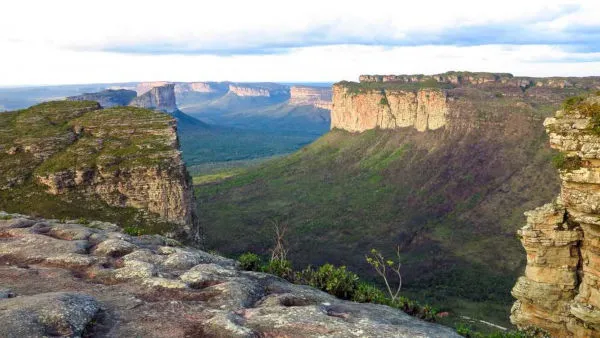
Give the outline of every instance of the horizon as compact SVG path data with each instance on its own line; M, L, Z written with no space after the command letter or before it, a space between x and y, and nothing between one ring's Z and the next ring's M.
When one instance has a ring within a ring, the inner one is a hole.
M234 78L236 82L336 82L344 80L357 81L359 74L437 74L449 69L464 69L522 74L532 77L600 75L600 24L597 19L600 4L583 1L507 1L492 4L469 1L415 3L381 2L376 6L367 6L357 1L324 1L308 0L290 9L277 1L265 0L252 2L234 1L226 5L175 0L165 6L153 0L122 2L107 0L90 15L78 1L66 0L51 3L37 0L6 4L0 24L0 46L4 52L0 63L1 87L137 82L165 79L176 82L190 82L199 78L209 78L219 82ZM131 16L139 11L140 3L144 6L144 15Z

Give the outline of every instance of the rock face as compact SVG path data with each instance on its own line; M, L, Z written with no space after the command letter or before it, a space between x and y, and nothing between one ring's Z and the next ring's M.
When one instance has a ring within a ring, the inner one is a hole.
M331 88L316 87L302 86L292 86L290 89L290 97L289 104L298 106L305 105L309 105L324 109L331 110L332 102L332 92Z
M22 199L19 194L28 191L27 196L38 195L41 189L52 196L40 196L41 201L46 201L54 195L60 199L56 205L62 209L82 208L86 206L72 206L72 200L84 198L118 208L129 207L145 211L146 217L180 225L175 231L183 229L195 236L197 229L195 225L195 210L191 183L179 150L175 119L167 114L134 107L119 107L100 109L98 103L89 101L74 102L62 101L41 104L22 111L6 113L1 129L0 148L0 187L17 197L8 197L3 203L10 203L9 199ZM44 209L45 202L39 203L31 209L41 214L54 214L53 208ZM22 210L20 205L13 205L14 210Z
M188 92L209 93L213 93L218 92L218 89L213 86L209 83L203 82L191 82L189 83L177 83L175 86L175 93L178 94Z
M342 301L310 287L294 285L274 276L262 273L240 271L235 261L184 246L175 241L158 235L133 237L125 234L114 224L94 221L85 226L74 221L60 222L56 220L31 219L20 215L2 215L0 226L0 285L10 291L11 297L0 299L0 337L42 336L181 337L207 336L222 337L349 337L354 336L377 337L459 337L453 330L417 319L387 306Z
M446 92L435 89L422 89L417 91L401 90L370 90L363 93L353 94L351 89L343 85L338 84L333 86L333 108L331 114L331 128L343 129L354 132L360 132L370 129L378 128L385 129L392 129L404 127L413 127L420 131L433 130L443 127L446 123L448 111Z
M512 309L511 321L521 327L534 325L547 330L555 337L600 337L600 210L599 206L600 196L600 156L599 152L600 136L592 131L590 113L576 107L571 111L558 111L555 118L549 118L544 122L552 147L561 151L566 156L564 169L560 169L561 191L555 202L526 213L528 224L518 232L527 253L527 265L524 276L519 279L512 292L517 300ZM588 98L588 104L595 105L596 114L600 114L600 97Z
M108 108L116 106L125 106L129 104L137 95L135 91L123 89L113 90L114 89L109 89L100 92L94 93L86 93L81 95L68 97L67 98L68 101L95 101L99 103L103 108Z
M262 97L289 96L289 87L281 85L267 83L265 84L250 84L246 85L236 84L229 84L229 93L234 94L241 97Z
M163 112L172 113L177 110L176 99L174 90L175 86L174 84L164 84L166 85L151 88L150 90L140 96L136 97L129 105L131 106L162 111Z
M149 91L155 87L160 87L169 84L171 84L171 82L165 81L154 81L150 82L142 82L137 84L136 89L137 95L140 96L144 94Z

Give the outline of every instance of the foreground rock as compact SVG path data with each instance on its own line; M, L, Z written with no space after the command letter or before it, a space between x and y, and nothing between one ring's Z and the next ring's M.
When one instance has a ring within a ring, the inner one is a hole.
M235 261L183 246L173 240L158 235L133 237L123 233L114 224L93 221L88 226L51 220L33 220L23 216L3 214L0 223L0 296L0 324L0 337L46 336L173 337L198 336L231 337L299 337L322 336L347 337L458 337L451 329L422 321L386 306L343 301L310 287L294 285L269 274L239 271Z
M526 213L527 225L518 232L527 253L527 265L524 276L519 279L512 292L517 299L512 309L511 321L521 327L534 325L545 329L557 337L600 337L600 211L599 206L600 172L599 150L600 136L592 131L590 115L576 109L570 112L559 111L555 118L548 118L545 123L552 147L561 151L566 156L561 173L561 193L555 202ZM596 103L597 113L600 113L600 97L588 98L590 104Z

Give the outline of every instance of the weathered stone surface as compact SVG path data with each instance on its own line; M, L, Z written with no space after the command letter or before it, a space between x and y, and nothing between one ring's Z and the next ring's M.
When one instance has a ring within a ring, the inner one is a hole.
M298 86L292 86L290 89L290 97L289 104L301 106L302 105L311 105L319 108L331 110L332 106L332 89L327 87L320 87Z
M93 235L99 242L91 252L83 251L74 254L82 240L77 240L70 234L85 234L87 227L77 224L66 224L56 221L41 221L47 228L45 232L38 234L35 226L0 229L0 261L10 263L0 265L0 337L50 336L169 337L198 337L205 336L228 337L284 336L288 337L383 337L459 337L452 329L425 322L386 306L343 301L311 287L291 284L277 277L263 273L240 271L234 261L178 244L161 236L129 236L116 231L116 227L105 224L106 230L92 229ZM32 241L40 245L33 254L24 254L20 245ZM8 294L27 295L7 299ZM66 228L69 235L54 237L57 233L63 235Z
M8 299L0 300L0 336L8 338L59 336L66 337L81 337L88 325L100 310L99 304L93 297L83 294L59 292L53 293L44 293L31 296L24 296Z
M555 202L525 213L527 217L527 225L518 231L527 253L527 264L524 277L519 279L512 292L517 301L513 307L510 320L519 327L536 326L545 329L557 337L600 337L600 175L596 160L600 155L600 139L588 129L589 118L576 111L566 113L560 110L554 118L547 118L544 124L549 135L551 146L578 160L572 163L579 163L581 168L560 169L561 185L561 193Z

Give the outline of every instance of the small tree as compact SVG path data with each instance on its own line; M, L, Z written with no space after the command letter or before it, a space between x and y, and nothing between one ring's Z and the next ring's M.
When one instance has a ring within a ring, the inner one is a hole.
M392 302L398 298L402 285L402 278L400 270L401 266L400 259L400 248L398 245L396 253L398 262L394 262L393 260L386 260L382 254L375 249L371 250L370 254L365 256L366 260L375 270L383 279L387 289ZM391 273L391 275L395 274L398 279L398 285L396 290L392 291L388 277Z
M287 225L277 220L272 220L271 223L273 227L274 231L274 240L275 244L273 249L271 249L271 261L283 261L287 260L287 252L285 240L285 236L287 231Z

